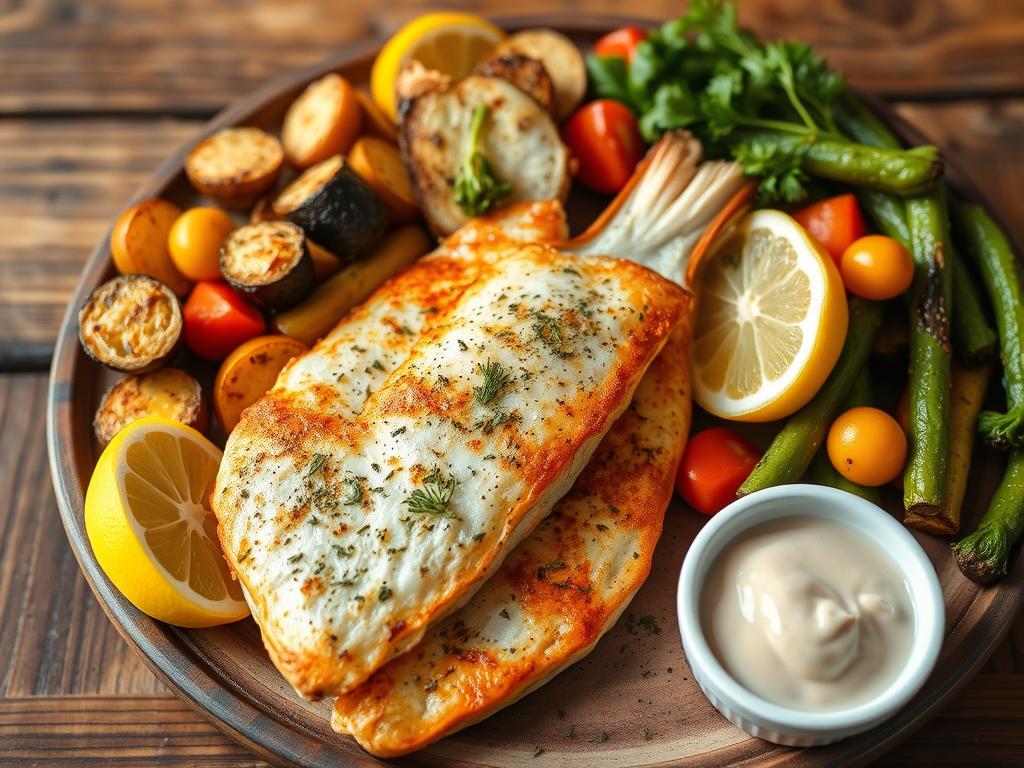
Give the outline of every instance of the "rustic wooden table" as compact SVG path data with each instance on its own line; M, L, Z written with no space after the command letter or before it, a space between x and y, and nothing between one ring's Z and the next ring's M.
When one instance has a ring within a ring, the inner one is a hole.
M0 742L0 763L27 765L262 765L170 694L118 637L88 589L64 538L51 488L44 441L46 372L56 330L84 259L135 188L170 151L193 135L207 118L229 101L283 71L315 61L343 41L381 34L434 3L418 0L324 2L289 0L262 3L140 0L0 0L0 500ZM854 83L894 101L899 111L962 161L1020 235L1024 229L1024 87L1024 2L1008 0L746 0L741 16L768 36L800 37L816 44ZM1021 618L987 666L940 715L884 761L883 765L1021 765L1024 746L1024 622ZM665 18L679 13L679 3L666 0L515 0L468 0L459 6L490 15L572 9Z

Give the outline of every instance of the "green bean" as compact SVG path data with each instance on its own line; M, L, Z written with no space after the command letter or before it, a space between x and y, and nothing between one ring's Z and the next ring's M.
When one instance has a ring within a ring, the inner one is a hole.
M1008 409L1007 413L982 412L978 421L980 431L990 443L1000 447L1012 446L1018 448L1024 447L1024 287L1020 266L1006 236L998 225L980 205L958 204L954 209L957 231L963 242L965 253L976 265L994 310L1004 371L1003 379Z
M961 362L967 367L978 367L991 361L994 357L998 341L996 334L985 315L980 295L971 275L955 247L951 247L948 252L952 268L953 290L954 295L951 322L953 348Z
M910 383L908 430L909 453L904 475L904 506L907 511L917 514L936 514L943 508L948 460L948 435L950 378L949 308L951 304L951 270L944 267L945 250L949 241L944 199L941 194L907 200L907 214L911 235L911 249L915 263L915 279L911 290Z
M774 485L797 482L807 469L821 445L835 415L853 385L854 380L865 365L884 314L884 304L852 298L849 303L849 327L842 352L830 375L815 397L788 420L739 490L740 496Z
M971 579L982 584L992 583L1006 574L1010 549L1024 532L1024 452L1015 449L1010 455L1003 478L976 530L952 546L960 570Z

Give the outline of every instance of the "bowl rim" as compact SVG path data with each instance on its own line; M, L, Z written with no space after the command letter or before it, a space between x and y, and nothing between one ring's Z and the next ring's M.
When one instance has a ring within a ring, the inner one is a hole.
M818 735L850 735L870 727L907 704L927 680L936 665L943 640L945 620L944 598L933 564L910 532L886 511L860 496L835 488L810 484L790 484L764 489L738 499L709 520L694 539L685 558L677 587L677 617L687 659L696 676L731 708L745 718L774 729ZM877 535L871 538L893 559L907 586L914 617L914 637L905 666L884 691L869 701L847 708L820 712L797 709L772 702L746 688L729 673L714 654L702 630L700 616L700 590L715 557L735 538L761 523L777 519L810 516L832 520L866 535L869 524ZM780 508L780 502L796 499L820 501L819 506L791 512Z

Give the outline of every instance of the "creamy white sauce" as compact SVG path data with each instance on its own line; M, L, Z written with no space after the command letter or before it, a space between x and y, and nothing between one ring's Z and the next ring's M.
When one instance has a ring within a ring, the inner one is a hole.
M743 686L768 701L792 708L817 711L845 709L869 701L883 691L898 676L910 654L914 628L909 592L899 567L881 547L851 527L818 517L802 516L785 518L755 526L725 547L711 567L702 592L701 622L712 651L727 671Z

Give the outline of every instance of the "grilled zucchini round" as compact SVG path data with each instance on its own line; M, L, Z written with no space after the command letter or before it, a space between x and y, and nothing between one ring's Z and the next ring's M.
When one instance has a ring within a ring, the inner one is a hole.
M301 227L308 237L331 252L346 260L352 260L382 237L388 225L388 211L377 194L345 161L339 154L311 167L282 191L273 204L274 211Z
M220 258L221 273L230 285L263 309L274 311L291 307L303 299L312 291L315 281L314 264L303 231L296 225L286 221L266 221L243 226L233 232L224 243Z
M161 416L188 425L201 432L205 431L208 419L208 411L199 382L183 370L176 368L164 368L147 374L127 376L109 389L104 395L95 415L93 424L95 436L102 448L125 426L146 416Z
M278 139L262 130L252 127L235 127L221 130L205 139L190 151L185 161L185 171L190 181L197 190L215 200L225 207L235 209L248 207L275 184L284 163L284 151Z
M128 373L145 373L164 365L181 347L183 325L181 307L172 290L158 280L142 275L121 275L104 283L94 290L79 313L79 339L84 350L93 360L116 370Z

